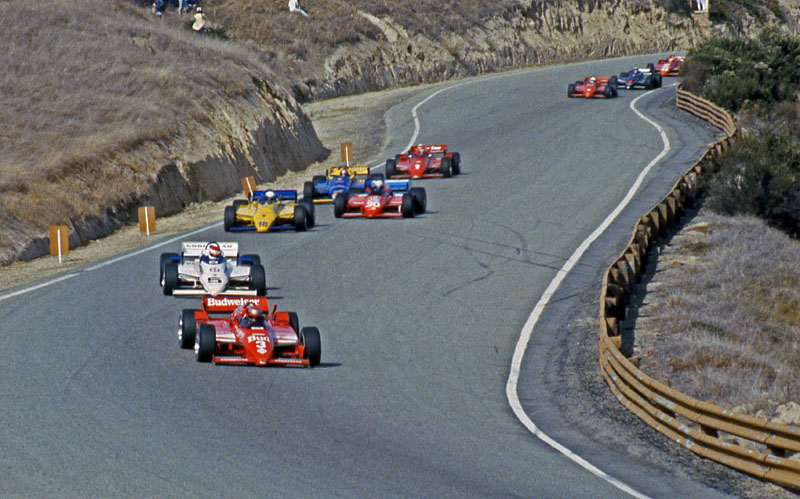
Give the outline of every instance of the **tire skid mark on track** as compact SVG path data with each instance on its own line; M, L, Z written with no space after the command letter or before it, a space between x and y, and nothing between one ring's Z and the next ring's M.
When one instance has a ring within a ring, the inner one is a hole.
M524 325L514 351L506 389L507 398L516 417L531 433L566 457L593 474L632 496L639 498L647 497L616 478L610 476L553 439L541 431L524 411L517 391L522 361L534 328L544 310L566 276L580 260L587 249L611 224L633 198L650 170L670 152L670 143L663 127L637 110L635 104L642 98L655 92L650 91L633 99L629 106L634 113L657 130L664 144L662 151L644 168L620 203L574 252L559 270L535 306Z

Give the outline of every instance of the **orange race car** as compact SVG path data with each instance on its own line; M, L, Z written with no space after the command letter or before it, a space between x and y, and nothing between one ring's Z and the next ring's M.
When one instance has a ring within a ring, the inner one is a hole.
M194 348L197 361L221 364L239 364L261 366L316 366L321 362L321 341L317 327L305 327L300 330L297 314L293 312L276 312L275 307L270 311L267 299L263 297L204 297L201 310L182 309L178 332L179 345L183 348Z

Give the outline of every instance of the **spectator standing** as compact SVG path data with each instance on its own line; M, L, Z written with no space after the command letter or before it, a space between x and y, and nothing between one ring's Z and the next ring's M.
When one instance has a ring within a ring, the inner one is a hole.
M291 12L299 13L300 14L307 18L309 17L307 13L301 9L300 5L298 0L289 0L288 5L290 13Z
M188 10L187 5L187 1L189 0L178 0L178 14L181 15Z

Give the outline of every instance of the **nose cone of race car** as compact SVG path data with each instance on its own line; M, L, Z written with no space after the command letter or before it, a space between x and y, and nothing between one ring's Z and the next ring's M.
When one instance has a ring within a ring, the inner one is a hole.
M262 366L267 364L272 356L274 344L266 330L251 330L245 344L246 356L251 363Z
M363 209L363 213L365 217L370 218L375 217L381 214L382 210L382 197L379 195L372 195L368 197L367 201L364 205Z
M426 169L425 162L424 158L415 158L409 168L409 174L412 178L417 179L421 178L424 174Z
M585 84L583 87L583 96L587 98L591 97L595 94L596 90L596 85L594 84Z
M225 271L225 264L221 264L217 265L207 265L200 277L200 280L203 287L211 296L216 296L226 289L228 282L228 277Z

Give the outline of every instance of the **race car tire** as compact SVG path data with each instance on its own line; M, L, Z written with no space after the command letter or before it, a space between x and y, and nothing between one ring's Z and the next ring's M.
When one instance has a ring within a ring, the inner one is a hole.
M309 181L305 181L307 182L304 182L303 191L303 198L306 199L313 199L314 197L314 193L315 191L313 183Z
M250 289L255 290L258 297L259 296L265 296L267 288L266 281L266 276L264 266L260 265L252 265L250 269Z
M418 187L412 187L409 191L414 201L415 205L415 211L421 214L426 212L426 192L424 188Z
M199 326L194 344L196 360L199 362L210 362L213 356L216 340L216 334L215 327L210 324L203 324Z
M575 92L575 84L573 83L569 83L568 86L568 97L572 97L572 96Z
M229 232L235 226L236 220L236 208L233 206L227 206L224 210L224 231Z
M459 152L455 152L453 153L452 154L452 174L455 175L459 175L461 172L461 159L460 154Z
M403 217L407 218L411 218L415 216L415 204L413 195L404 195L402 200L401 209L401 213Z
M296 205L294 208L293 219L294 225L296 231L305 231L307 228L307 215L305 207L301 205Z
M164 272L165 267L168 262L172 261L176 258L180 259L180 255L176 253L162 253L160 256L160 269L159 282L161 286L163 286Z
M193 348L192 347L195 343L197 331L197 326L195 318L195 310L189 309L182 309L178 332L178 341L180 348L185 349Z
M444 178L450 178L452 174L452 162L451 158L444 157L446 158L442 158L440 170Z
M654 89L654 84L653 77L649 76L645 78L644 85L645 89L650 90Z
M238 265L247 264L255 266L261 264L260 256L256 254L249 254L247 255L243 255L239 257Z
M347 203L347 196L338 196L334 201L334 216L337 218L341 218L346 211Z
M396 161L392 159L387 159L385 165L385 170L386 178L390 178L396 175Z
M618 86L618 79L616 75L609 77L609 82L608 84L615 88Z
M179 282L178 275L178 264L174 262L168 262L165 266L164 270L163 289L163 294L168 296L173 294L174 289L178 286Z
M315 206L311 198L303 200L303 204L306 211L307 221L307 228L313 228L315 225Z
M614 89L611 85L606 85L603 91L603 95L607 98L611 98L614 97Z
M299 320L298 316L296 312L288 312L289 319L290 325L294 331L298 336L299 337L300 335Z
M661 88L662 86L662 77L660 74L656 74L655 76L654 74L654 82L656 86L656 88Z
M313 176L312 177L312 185L316 185L316 184L325 182L326 180L326 176L324 175L315 175Z
M234 209L235 210L242 206L249 204L250 203L246 200L234 200L232 206Z
M655 73L655 67L653 63L648 63L646 67L652 72Z
M309 360L311 366L315 366L319 365L321 358L321 344L320 333L316 327L306 327L301 330L300 336L302 344L305 346L305 355Z

